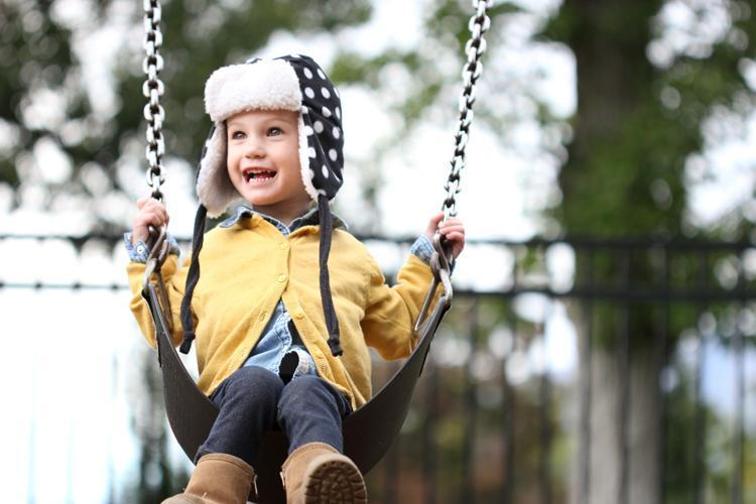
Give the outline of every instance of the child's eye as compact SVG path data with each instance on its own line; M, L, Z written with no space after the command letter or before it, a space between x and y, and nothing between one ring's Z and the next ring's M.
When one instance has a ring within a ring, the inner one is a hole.
M271 136L276 136L282 134L283 134L283 130L279 127L272 127L268 129L268 135Z
M245 135L244 132L240 131L233 131L230 136L232 140L233 139L243 139Z

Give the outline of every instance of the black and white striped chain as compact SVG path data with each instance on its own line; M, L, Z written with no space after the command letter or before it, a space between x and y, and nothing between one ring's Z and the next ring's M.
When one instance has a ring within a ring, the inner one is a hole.
M148 167L146 175L148 184L152 190L152 197L158 200L163 198L161 187L165 180L162 168L162 161L165 150L164 138L162 132L162 128L165 118L164 108L160 104L160 97L164 92L164 84L159 78L159 74L163 67L163 59L159 53L163 38L160 30L161 12L160 0L144 0L144 28L145 36L143 44L145 55L143 62L143 70L147 77L143 85L143 95L149 99L143 110L144 117L147 121L146 136L147 143L146 156Z
M459 104L459 127L455 137L455 143L454 154L451 161L451 170L448 180L445 185L447 195L443 204L444 220L456 216L456 196L460 191L460 178L461 172L465 165L465 151L469 135L469 130L473 117L472 107L475 101L475 92L476 84L482 72L481 56L486 52L487 45L484 36L490 27L491 22L486 13L488 8L492 6L494 0L473 0L473 7L477 10L468 23L471 36L466 45L465 50L467 57L462 73L464 88Z
M148 122L146 133L147 144L146 157L148 162L147 181L152 190L152 196L157 199L162 199L161 187L165 179L162 169L162 159L165 149L162 127L165 117L165 112L159 101L164 92L164 85L159 78L159 73L163 67L163 60L159 53L159 49L162 44L162 34L159 27L161 19L161 6L159 0L144 0L145 57L143 61L143 70L147 77L143 85L143 94L149 100L144 109L144 117ZM472 36L464 48L468 58L462 72L464 88L459 104L460 115L458 132L455 136L455 145L450 174L445 187L447 194L443 207L445 219L456 215L456 195L460 190L460 175L465 163L465 151L469 134L469 130L473 117L472 107L475 101L475 86L482 72L482 65L480 59L486 50L486 42L483 37L492 24L485 11L493 5L493 0L473 0L473 7L477 10L468 23Z

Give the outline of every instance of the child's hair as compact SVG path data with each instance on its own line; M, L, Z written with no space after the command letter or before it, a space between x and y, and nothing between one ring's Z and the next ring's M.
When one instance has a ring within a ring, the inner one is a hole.
M200 277L199 252L202 247L206 218L219 216L241 197L229 179L226 163L227 141L225 120L238 113L253 110L289 110L299 112L298 126L299 148L302 181L308 194L318 205L320 232L320 289L330 348L334 355L340 355L339 329L329 285L328 259L333 225L329 204L342 184L342 171L344 166L342 116L340 95L319 65L307 56L292 54L269 60L254 57L243 64L225 66L212 73L205 86L205 108L213 123L200 160L196 188L200 203L195 220L191 263L187 278L185 293L181 306L181 317L184 333L181 351L187 353L195 336L190 308L193 291Z

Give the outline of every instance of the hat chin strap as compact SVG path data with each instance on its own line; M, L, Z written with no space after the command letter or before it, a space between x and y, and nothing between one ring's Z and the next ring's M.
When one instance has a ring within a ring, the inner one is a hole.
M186 280L185 292L180 309L180 316L184 333L184 337L180 349L182 353L187 354L195 338L194 325L191 309L191 302L195 288L198 282L200 274L199 254L203 244L207 210L204 205L200 204L195 217L191 263L189 269Z
M328 336L328 344L333 356L339 356L343 353L340 343L340 334L339 325L334 306L330 287L329 272L327 263L330 251L333 227L332 216L329 207L328 199L325 195L321 195L318 199L318 204L320 235L319 253L320 289L322 303Z

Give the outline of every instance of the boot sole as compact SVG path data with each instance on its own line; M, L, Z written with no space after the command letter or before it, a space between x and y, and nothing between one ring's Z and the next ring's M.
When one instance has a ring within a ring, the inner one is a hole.
M357 467L345 460L331 460L320 464L312 472L307 479L308 483L305 489L305 504L367 504L367 492L363 478Z

